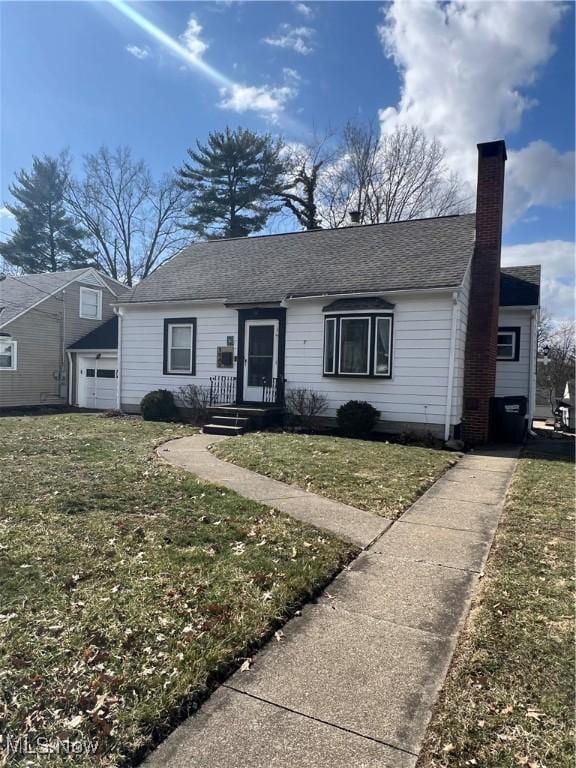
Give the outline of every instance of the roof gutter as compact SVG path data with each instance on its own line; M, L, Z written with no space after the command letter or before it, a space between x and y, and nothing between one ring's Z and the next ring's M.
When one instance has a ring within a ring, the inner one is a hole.
M186 304L221 303L227 304L228 299L224 297L214 297L216 298L202 299L162 299L143 301L124 301L112 302L111 306L115 308L123 307L124 308L132 306L144 306L174 304Z
M462 284L455 286L448 286L433 288L414 288L392 289L382 289L378 291L335 292L328 292L319 294L301 295L287 295L282 301L289 301L335 297L359 297L380 296L383 294L418 293L443 293L457 291L461 290Z

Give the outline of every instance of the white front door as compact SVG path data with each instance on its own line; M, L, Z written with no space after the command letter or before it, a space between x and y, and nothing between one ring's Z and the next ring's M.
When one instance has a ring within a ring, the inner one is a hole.
M85 408L106 410L117 408L117 360L113 358L100 358L79 356L77 365L78 375L78 405Z
M245 326L244 353L244 369L243 400L250 402L264 402L275 403L275 389L278 372L278 354L279 320L247 320Z

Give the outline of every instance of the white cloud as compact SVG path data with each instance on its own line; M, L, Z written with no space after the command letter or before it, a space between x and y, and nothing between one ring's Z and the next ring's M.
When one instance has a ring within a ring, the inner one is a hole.
M502 247L502 266L517 266L537 264L542 264L541 305L550 311L555 316L561 318L574 318L575 276L574 258L575 254L575 243L559 240L551 240L535 243L506 246Z
M521 150L508 152L509 156L506 171L505 204L507 221L513 221L521 217L524 211L534 205L553 206L572 198L574 191L575 152L560 153L545 141L534 141Z
M236 83L229 88L221 89L221 100L219 106L224 109L228 109L240 113L251 111L256 112L272 121L276 121L280 112L282 112L286 102L293 98L297 93L294 87L288 85L278 86L253 86Z
M12 219L16 219L14 215L7 207L3 206L4 207L0 207L0 218Z
M499 138L518 129L524 113L535 104L526 89L535 82L541 68L553 54L552 33L564 10L561 4L549 2L423 2L396 1L387 8L379 32L386 54L395 61L402 77L401 96L398 105L381 110L380 116L383 133L390 131L399 125L417 125L429 135L437 137L447 149L447 161L473 188L475 181L475 143ZM510 222L522 215L531 204L553 205L570 197L572 188L573 156L560 154L546 142L540 140L517 152L509 152L506 220Z
M234 83L220 89L221 100L219 106L223 109L227 109L239 113L254 111L271 122L277 122L287 102L293 99L298 95L299 89L300 75L296 70L285 67L282 71L284 81L280 85L265 85L259 86Z
M285 67L282 71L284 77L287 82L297 83L301 81L301 77L298 71L292 68Z
M307 55L313 52L314 48L314 43L315 31L313 28L304 26L294 27L288 24L282 24L280 28L280 33L275 37L270 37L264 38L263 42L269 45L293 50L302 55Z
M126 51L139 60L143 60L147 58L150 54L149 48L143 48L136 45L126 45Z
M201 39L201 35L203 27L192 14L188 20L186 29L180 38L188 51L194 56L200 58L209 47L205 41Z
M315 17L315 10L310 6L303 2L296 2L295 5L295 10L299 13L305 17L309 19Z

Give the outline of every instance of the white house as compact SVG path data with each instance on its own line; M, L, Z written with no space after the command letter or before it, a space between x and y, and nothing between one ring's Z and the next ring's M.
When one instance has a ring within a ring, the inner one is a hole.
M474 444L489 437L490 401L495 396L521 395L527 398L529 420L534 406L537 314L539 299L539 267L500 270L500 255L505 148L502 141L479 145L477 213L363 226L203 242L183 250L118 302L119 330L118 406L129 412L137 411L142 397L158 387L175 391L190 382L211 388L213 403L233 407L282 405L286 388L304 387L325 393L328 400L327 418L334 418L338 406L352 399L369 401L379 410L381 430L427 432L443 438L461 437Z

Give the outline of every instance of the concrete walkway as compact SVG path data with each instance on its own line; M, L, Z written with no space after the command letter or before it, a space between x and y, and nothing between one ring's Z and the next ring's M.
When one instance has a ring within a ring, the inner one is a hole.
M347 510L335 525L355 542L372 541L354 563L334 580L322 597L285 625L283 641L269 643L255 658L249 671L238 671L210 697L198 714L179 727L146 761L147 768L260 768L264 766L287 768L406 768L415 766L435 699L442 685L461 628L489 552L517 455L516 449L468 455L438 481L394 524L383 520L373 530L361 511L335 504ZM217 476L210 476L211 460L204 447L215 440L187 438L163 446L160 454L170 461L249 496L320 526L327 521L327 507L316 514L312 500L303 510L302 493L273 480L275 492L284 491L273 500L259 475L237 468L238 474L220 469ZM360 534L349 529L353 513L358 515Z
M224 439L232 438L213 435L198 434L168 442L160 446L157 452L160 457L168 462L191 472L204 480L230 488L243 496L287 513L293 517L328 531L363 548L368 545L391 525L392 521L382 517L269 478L219 459L207 450L207 446Z

